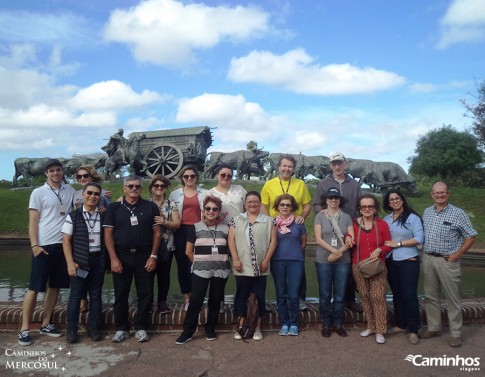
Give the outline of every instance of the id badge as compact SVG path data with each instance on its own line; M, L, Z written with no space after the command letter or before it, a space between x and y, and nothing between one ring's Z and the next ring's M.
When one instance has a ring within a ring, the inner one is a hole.
M211 250L212 250L212 255L218 255L218 248L217 246L213 246Z
M130 218L131 222L132 227L133 226L138 225L138 221L137 216L131 216Z
M332 247L336 247L338 245L337 240L337 238L332 238L331 241L331 245Z
M89 238L89 243L92 244L95 242L94 238Z

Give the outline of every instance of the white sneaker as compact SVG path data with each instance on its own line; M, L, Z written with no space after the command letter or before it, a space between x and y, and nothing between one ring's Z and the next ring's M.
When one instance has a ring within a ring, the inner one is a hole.
M385 342L385 337L381 334L376 334L376 342L379 344L384 344Z
M252 338L254 339L252 340L259 341L263 339L263 336L259 327L258 326L255 330L255 331Z
M145 330L138 330L135 334L135 338L136 338L138 342L147 342L149 339L147 334Z
M117 331L112 339L112 342L119 343L123 341L129 337L129 332L125 331Z
M241 340L242 338L240 334L236 331L234 334L234 339L237 340Z
M362 332L360 334L361 337L367 337L374 334L374 332L369 329L367 329Z

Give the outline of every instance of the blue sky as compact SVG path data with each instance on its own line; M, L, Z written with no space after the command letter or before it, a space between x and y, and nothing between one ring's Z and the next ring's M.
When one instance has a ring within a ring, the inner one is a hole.
M100 152L104 141L120 127L125 133L205 125L213 127L214 144L208 151L230 151L245 148L248 141L253 140L267 151L326 155L339 150L349 157L398 162L407 169L406 158L414 154L417 137L448 123L462 131L471 124L459 99L473 100L477 83L485 79L485 0L412 1L298 0L223 1L127 0L80 1L76 0L2 0L0 9L0 179L12 179L14 159L18 157L70 157L73 153L82 154Z

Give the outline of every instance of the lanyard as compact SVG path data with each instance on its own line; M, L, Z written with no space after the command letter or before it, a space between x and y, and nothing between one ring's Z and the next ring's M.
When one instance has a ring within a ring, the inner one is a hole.
M213 245L215 248L216 244L216 236L217 230L217 226L216 224L213 232L209 227L210 226L206 224L208 230L211 234L213 238Z
M90 229L90 234L92 234L98 217L99 212L98 211L94 211L96 212L96 216L95 217L92 226L91 223L91 215L88 211L84 218Z
M283 194L287 194L290 188L291 182L291 178L290 178L286 191L286 193L283 187L281 178L279 176L279 181Z
M62 200L60 196L60 194L59 194L55 191L53 187L51 187L47 182L47 184L50 188L53 193L55 194L61 205L61 206L63 205ZM62 187L62 186L58 188L59 192Z
M134 212L136 208L137 203L138 205L138 201L134 204L135 208L132 209L126 205L125 204L123 199L121 202L121 206L122 205L129 211L130 211L132 217L136 216L135 215Z

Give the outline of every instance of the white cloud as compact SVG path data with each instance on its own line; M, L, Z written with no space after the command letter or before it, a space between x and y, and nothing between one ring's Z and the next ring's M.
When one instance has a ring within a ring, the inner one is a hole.
M411 92L420 93L429 93L435 91L437 88L437 86L433 84L427 83L417 83L410 85Z
M481 42L485 41L485 0L453 0L446 13L440 22L441 26L440 39L438 43L438 47L443 49L455 44L470 42Z
M110 80L96 83L86 88L80 89L76 95L68 102L73 108L86 110L117 109L122 110L128 108L144 106L149 104L162 102L163 98L157 93L152 91L146 90L139 94L133 91L130 86L122 82L115 80Z
M322 66L315 63L313 58L302 49L296 49L279 56L267 51L253 51L245 57L232 59L228 75L229 79L236 82L255 82L282 87L287 90L298 93L324 95L345 94L363 93L389 89L401 85L405 82L404 78L394 73L372 68L362 68L347 64L333 64Z
M159 65L184 66L195 61L194 50L201 49L207 49L215 46L225 39L234 40L242 40L254 37L267 31L268 15L256 7L251 6L245 7L241 6L229 7L225 6L211 7L201 4L184 4L178 1L170 0L147 0L127 10L120 9L113 11L105 28L104 35L105 40L128 44L137 60Z

